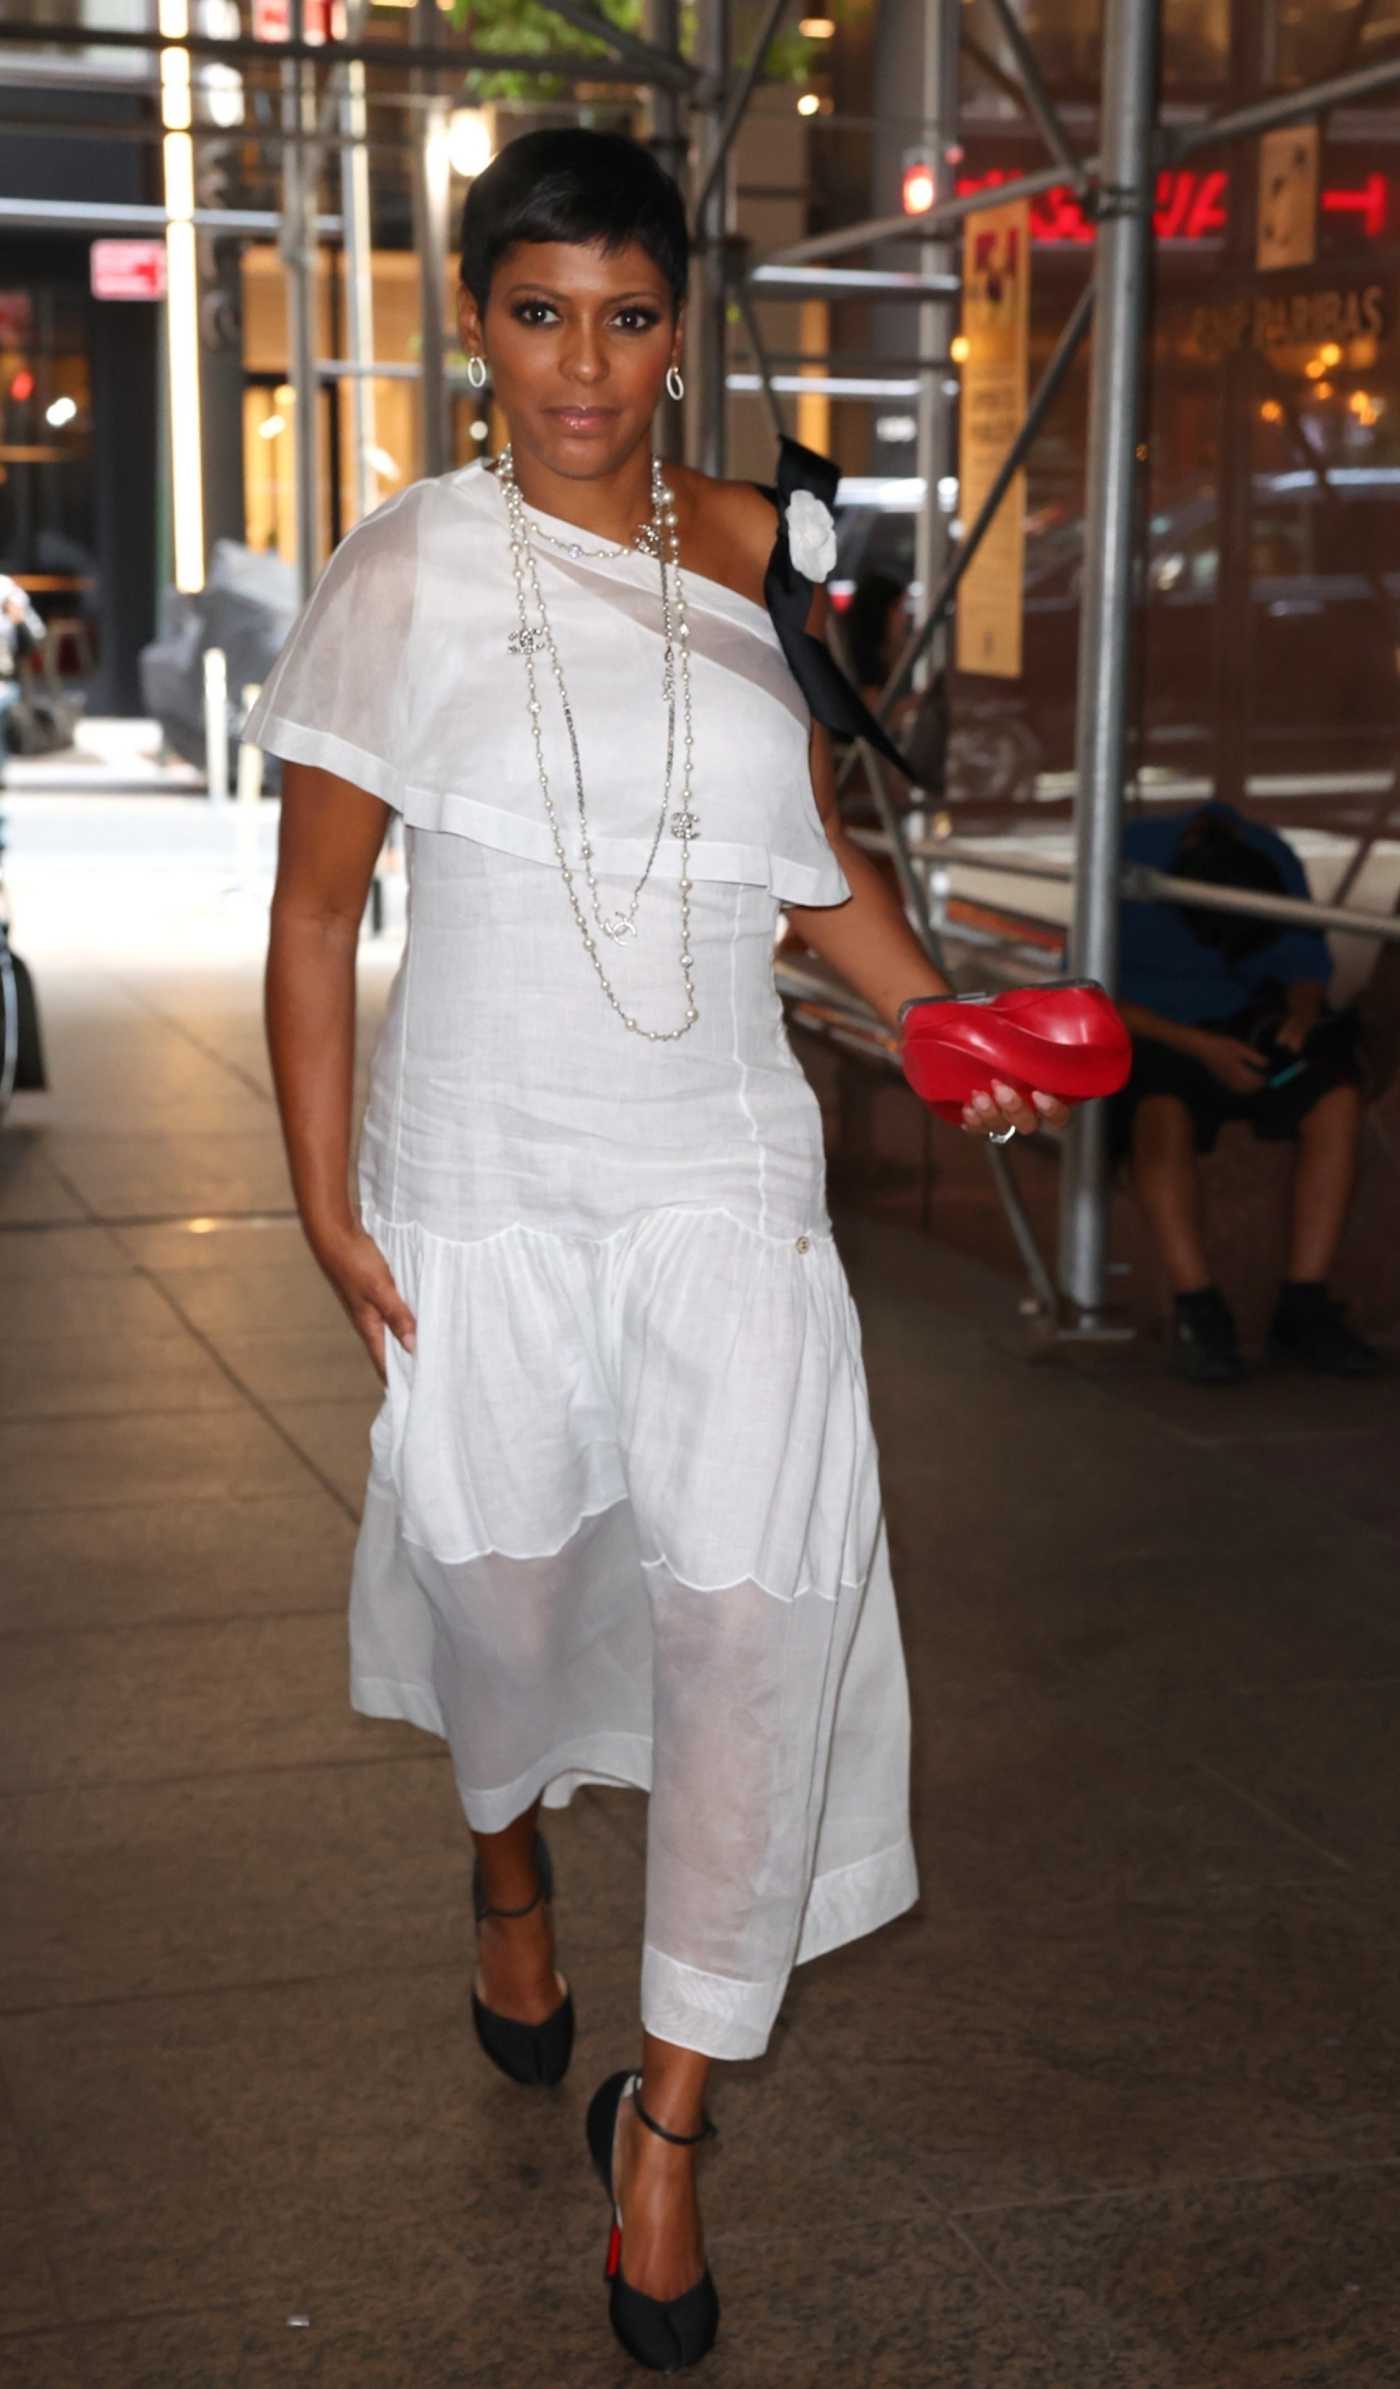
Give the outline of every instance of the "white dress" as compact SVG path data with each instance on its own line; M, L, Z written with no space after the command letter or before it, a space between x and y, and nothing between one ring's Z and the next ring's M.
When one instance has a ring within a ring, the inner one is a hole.
M856 1320L826 1215L818 1106L789 1049L771 967L779 903L836 904L848 894L810 792L807 713L765 610L724 586L688 573L696 754L691 943L700 1019L680 1042L654 1045L626 1032L597 987L553 856L528 728L503 493L476 465L411 487L351 532L329 564L259 698L247 735L282 756L326 767L396 806L406 821L410 930L377 1050L359 1154L361 1212L418 1321L413 1358L391 1339L351 1593L352 1700L446 1737L468 1823L499 1830L541 1794L554 1807L590 1781L650 1788L642 2018L651 2033L723 2058L762 2053L792 1966L891 1919L918 1895L908 1821L908 1703ZM539 569L578 731L601 893L623 903L643 868L659 808L665 749L658 566L638 555L579 564L540 544ZM600 941L619 992L648 1027L680 1021L678 841L667 829L628 944ZM561 712L547 668L540 673L550 785L577 866L576 801Z

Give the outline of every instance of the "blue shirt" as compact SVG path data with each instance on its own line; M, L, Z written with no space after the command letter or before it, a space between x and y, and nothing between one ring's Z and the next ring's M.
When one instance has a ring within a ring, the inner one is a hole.
M1120 996L1187 1026L1226 1020L1245 1009L1265 982L1329 981L1333 969L1325 938L1317 931L1281 925L1277 936L1239 960L1197 939L1174 902L1123 901L1120 908ZM1282 894L1307 900L1310 893L1302 866L1285 840L1271 829L1246 820L1230 806L1222 804L1170 816L1136 816L1125 824L1123 860L1172 873L1184 830L1206 808L1224 815L1245 841L1268 856L1279 872Z

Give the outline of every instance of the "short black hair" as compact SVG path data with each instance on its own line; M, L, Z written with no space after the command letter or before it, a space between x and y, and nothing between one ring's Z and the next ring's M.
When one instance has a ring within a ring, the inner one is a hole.
M563 242L600 246L612 254L634 243L641 246L666 279L677 311L685 296L690 244L682 196L676 183L647 148L622 133L561 126L523 133L507 144L471 186L462 213L460 278L484 314L495 268L506 251L517 244Z

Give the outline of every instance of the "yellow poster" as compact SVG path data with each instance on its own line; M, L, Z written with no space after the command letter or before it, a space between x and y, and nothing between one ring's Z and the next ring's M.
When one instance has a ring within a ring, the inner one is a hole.
M965 347L961 369L959 514L965 527L972 523L1024 417L1028 398L1029 202L1016 201L971 215L965 223L962 328ZM956 623L956 667L961 671L1015 678L1021 674L1025 499L1025 474L1019 472L1004 497L959 588Z

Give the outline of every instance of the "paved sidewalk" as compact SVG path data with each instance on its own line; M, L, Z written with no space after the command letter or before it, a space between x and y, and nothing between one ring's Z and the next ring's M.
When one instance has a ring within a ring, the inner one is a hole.
M241 885L205 815L170 837L137 809L16 797L10 806L18 940L38 975L55 1084L0 1131L0 2389L616 2389L640 2378L610 2343L600 2276L607 2216L581 2147L587 2093L633 2050L645 1806L589 1792L554 1827L561 1940L582 2027L573 2072L560 2094L516 2093L477 2053L465 2004L471 1949L466 1838L439 1746L348 1711L342 1609L375 1382L292 1223L259 1031L256 961L271 815ZM848 1209L839 1225L862 1312L914 1690L922 1907L881 1934L799 1971L767 2059L722 2071L704 2193L725 2329L705 2381L744 2389L1386 2389L1400 2378L1400 1609L1397 1379L1369 1388L1266 1379L1223 1399L1163 1382L1151 1350L1029 1365L1019 1342L1015 1280L886 1218ZM392 937L363 957L366 1037L387 985Z

